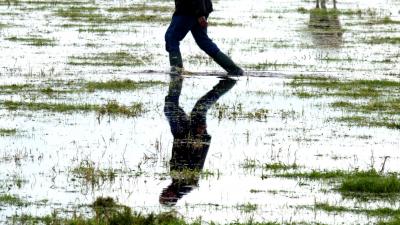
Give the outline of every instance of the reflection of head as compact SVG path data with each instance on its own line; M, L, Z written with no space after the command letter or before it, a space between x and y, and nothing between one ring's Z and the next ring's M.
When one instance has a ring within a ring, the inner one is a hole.
M310 30L313 40L314 44L320 47L338 47L342 44L342 40L343 30L341 26L338 14L336 10L319 9L315 9L310 11L310 15L309 26Z
M223 79L206 94L199 99L188 116L179 105L179 99L181 91L183 79L171 76L168 94L165 99L165 104L164 111L169 123L174 140L172 150L172 154L170 162L170 169L172 173L176 172L184 174L187 173L191 174L191 178L174 177L172 182L168 187L164 189L160 196L160 204L174 204L184 195L192 190L198 183L199 175L204 165L211 141L211 137L207 132L206 115L211 106L216 103L218 99L232 88L236 84L236 80L228 79Z

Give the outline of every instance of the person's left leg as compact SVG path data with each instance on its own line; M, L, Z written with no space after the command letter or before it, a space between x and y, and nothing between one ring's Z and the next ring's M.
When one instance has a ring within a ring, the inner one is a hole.
M171 70L182 69L183 65L181 54L179 46L181 41L191 29L194 24L194 21L191 21L189 16L177 15L173 15L170 26L168 28L165 34L166 50L169 54L169 58L170 62Z
M243 75L243 70L239 67L226 55L221 51L220 50L216 44L209 38L207 32L207 28L203 28L197 23L192 27L191 32L195 40L199 47L211 57L223 68L227 71L229 75Z

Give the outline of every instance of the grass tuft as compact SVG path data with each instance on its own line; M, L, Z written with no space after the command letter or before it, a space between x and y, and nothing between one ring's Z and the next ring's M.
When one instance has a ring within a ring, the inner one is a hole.
M127 79L123 80L111 80L104 82L89 82L86 84L86 88L91 91L98 90L112 90L116 91L129 90L133 90L150 87L165 84L164 82L158 81L138 81L138 82Z
M17 132L17 130L15 129L10 129L0 128L0 137L5 136L12 136L16 134Z
M378 194L387 194L400 193L400 181L397 177L393 175L389 176L384 176L375 174L375 175L362 177L358 176L351 176L345 179L342 183L339 189L342 193L347 192L367 193Z
M146 55L148 56L142 56L132 55L131 53L124 51L118 51L120 52L106 53L100 53L93 55L77 56L73 56L69 57L68 64L72 65L76 65L83 66L81 65L100 66L114 66L118 67L125 66L141 66L151 62L152 56Z
M16 42L20 42L27 45L38 46L54 46L55 44L55 39L53 39L38 37L34 36L30 37L20 37L12 36L14 37L5 38L5 40Z
M100 108L98 112L100 116L109 115L124 115L130 117L135 117L139 116L145 112L145 110L142 103L134 103L133 105L129 106L122 105L118 104L118 102L114 100L110 101L105 105L101 107Z

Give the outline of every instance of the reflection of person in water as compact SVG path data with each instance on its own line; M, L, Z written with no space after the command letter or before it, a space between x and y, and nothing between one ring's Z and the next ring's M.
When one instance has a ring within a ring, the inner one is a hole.
M311 33L313 40L314 44L320 47L340 47L342 42L343 30L341 26L339 17L338 13L336 9L330 10L325 8L321 8L323 9L318 9L310 10L310 15L309 26L311 29Z
M183 77L179 76L171 76L168 94L165 99L165 103L164 112L169 122L172 134L174 138L170 163L170 171L182 171L186 170L198 172L202 170L208 151L210 145L211 137L207 132L206 117L207 112L210 108L218 99L232 88L235 84L237 80L229 79L223 79L206 94L197 101L189 116L184 111L179 105L179 99L182 87ZM174 204L184 195L191 191L198 183L199 178L198 173L194 173L198 175L194 179L172 178L172 182L168 187L164 189L160 196L160 204Z

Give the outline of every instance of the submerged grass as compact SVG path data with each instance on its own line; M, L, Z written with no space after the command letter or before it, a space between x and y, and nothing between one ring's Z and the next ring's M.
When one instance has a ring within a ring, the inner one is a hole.
M4 101L6 102L0 103L1 104L2 104L9 110L26 110L37 111L42 110L54 112L61 112L82 111L91 111L99 109L99 107L95 105L87 104L78 104L56 103L48 103L28 102Z
M135 81L127 79L123 80L111 80L103 82L89 82L86 84L86 88L91 91L98 90L112 90L116 91L129 90L135 90L150 87L161 85L165 85L165 82L157 81L149 80L151 81Z
M105 105L99 108L98 112L100 116L109 115L123 115L129 117L136 117L142 115L145 111L143 104L144 103L134 103L130 106L120 105L117 101L113 100L111 101L110 101Z
M13 136L17 134L17 130L14 128L12 129L0 128L0 137L5 136Z
M356 15L360 16L364 14L371 14L371 11L366 10L364 11L360 9L348 9L344 10L338 9L321 9L315 8L311 9L307 9L303 7L299 7L296 11L302 14L310 14L308 13L323 15L347 15L349 16Z
M114 100L106 102L108 103L104 105L80 104L56 103L50 103L24 102L6 101L0 104L4 105L8 110L19 110L42 111L58 112L62 113L71 112L86 112L93 111L97 112L100 116L109 115L122 115L130 117L134 117L138 116L142 114L146 111L144 108L142 103L134 103L130 106L121 105Z
M153 213L146 215L132 211L129 207L116 203L111 197L98 197L94 203L90 206L94 212L92 217L88 218L74 214L71 218L61 218L56 212L46 216L41 217L24 214L22 215L15 215L11 218L9 218L9 222L13 224L36 224L40 223L49 224L99 225L140 225L144 224L155 225L200 225L204 223L200 218L192 222L188 222L174 211L168 212L164 212L157 214L153 214ZM267 222L255 222L251 220L248 222L241 223L237 222L231 223L231 225L277 225L283 223ZM249 204L243 205L243 207L252 211L256 206ZM218 223L210 222L211 225L215 225ZM292 224L291 222L286 224Z
M308 76L299 76L295 76L289 84L292 87L296 89L295 94L299 93L300 94L304 93L304 87L311 88L309 92L310 97L329 96L343 97L356 98L361 98L378 97L383 95L388 94L393 91L400 88L400 82L396 81L382 80L341 80L334 78L328 77ZM400 90L396 91L400 93Z
M184 181L187 183L195 182L199 180L199 178L207 178L220 175L219 170L218 172L214 172L207 170L202 170L194 169L196 170L190 169L184 169L182 170L174 170L170 171L170 176L175 180L180 181Z
M152 56L142 56L132 55L131 53L124 51L117 51L119 52L107 53L100 53L92 55L82 56L73 56L69 57L68 64L73 65L79 65L102 66L114 66L118 67L125 66L139 66L144 65L152 61Z
M336 120L340 122L345 122L352 125L358 126L379 127L385 127L391 129L400 129L400 124L397 120L388 118L387 117L379 118L372 118L364 116L343 116L336 119Z
M158 14L128 14L118 15L117 17L109 15L105 15L99 12L98 8L94 7L68 7L70 8L58 9L55 14L58 16L65 18L73 22L84 22L97 25L100 24L114 24L134 22L157 22L161 23L166 22L170 20L170 18L161 16ZM117 12L119 8L109 8L113 12Z
M52 6L59 5L82 5L90 3L89 1L79 1L61 0L1 0L0 3L0 5L6 5L4 4L11 5L19 5L23 4L40 5L48 5Z
M116 176L116 172L114 170L110 169L101 170L101 169L95 167L94 163L90 161L86 160L83 160L78 167L74 168L70 171L73 176L75 177L73 180L76 178L82 179L86 182L92 185L97 185L106 181L112 181L114 180Z
M258 205L257 204L247 203L245 204L241 204L236 206L237 209L244 213L250 213L256 211L258 209Z
M365 214L369 216L388 217L391 217L400 216L400 209L384 208L371 209L357 208L351 208L342 206L338 206L330 205L330 204L326 202L324 203L315 203L314 208L314 209L318 210L322 210L327 212L344 213L354 213L358 214L360 213Z
M369 25L385 25L396 24L394 25L400 24L400 21L394 20L388 16L386 16L382 18L378 18L374 20L370 20L370 21L366 23Z
M235 104L231 106L225 105L227 104L221 104L217 103L213 106L212 110L212 114L218 118L219 120L224 119L224 118L233 120L240 119L246 119L264 121L267 119L269 112L269 111L270 110L261 108L262 109L255 109L252 111L244 111L243 106L241 103Z
M374 174L367 176L361 176L356 174L348 177L342 182L339 189L342 193L347 192L363 193L378 194L396 194L400 193L400 181L397 176L394 175L386 176Z
M285 164L281 162L269 163L259 163L261 162L255 159L245 159L244 161L240 166L245 169L248 170L259 168L260 168L267 171L267 170L271 170L275 172L279 171L283 171L295 169L298 169L300 166L295 163L289 164Z
M334 171L321 171L301 172L297 172L276 174L276 176L290 178L302 178L314 180L327 179L332 179L337 180L340 184L337 190L346 196L355 197L359 197L380 196L384 197L393 194L400 194L400 181L397 174L383 174L379 173L375 170L361 171L347 171L338 170Z
M55 44L55 39L52 39L35 36L27 37L20 37L12 36L14 37L5 38L5 40L16 42L20 42L26 44L26 45L39 46L54 46Z
M29 84L13 84L9 85L0 85L0 91L9 90L15 91L19 91L24 89L33 87L33 85Z
M350 125L376 127L384 127L392 129L399 129L400 125L397 118L400 114L400 81L378 80L340 80L335 78L325 77L301 76L297 76L288 84L295 89L294 94L301 98L332 97L342 98L329 104L331 107L353 113L353 115L347 115L345 114L338 118L332 120L349 123Z
M174 9L172 7L168 6L152 5L144 3L142 4L133 4L126 6L116 7L112 7L108 9L107 8L107 12L117 12L121 13L136 12L141 12L143 13L147 11L158 12L173 12Z
M27 204L27 203L18 197L13 195L7 194L3 194L5 195L0 195L0 205L17 206L22 206Z
M396 45L400 44L400 37L373 37L370 39L366 40L366 43L369 44L391 44Z

